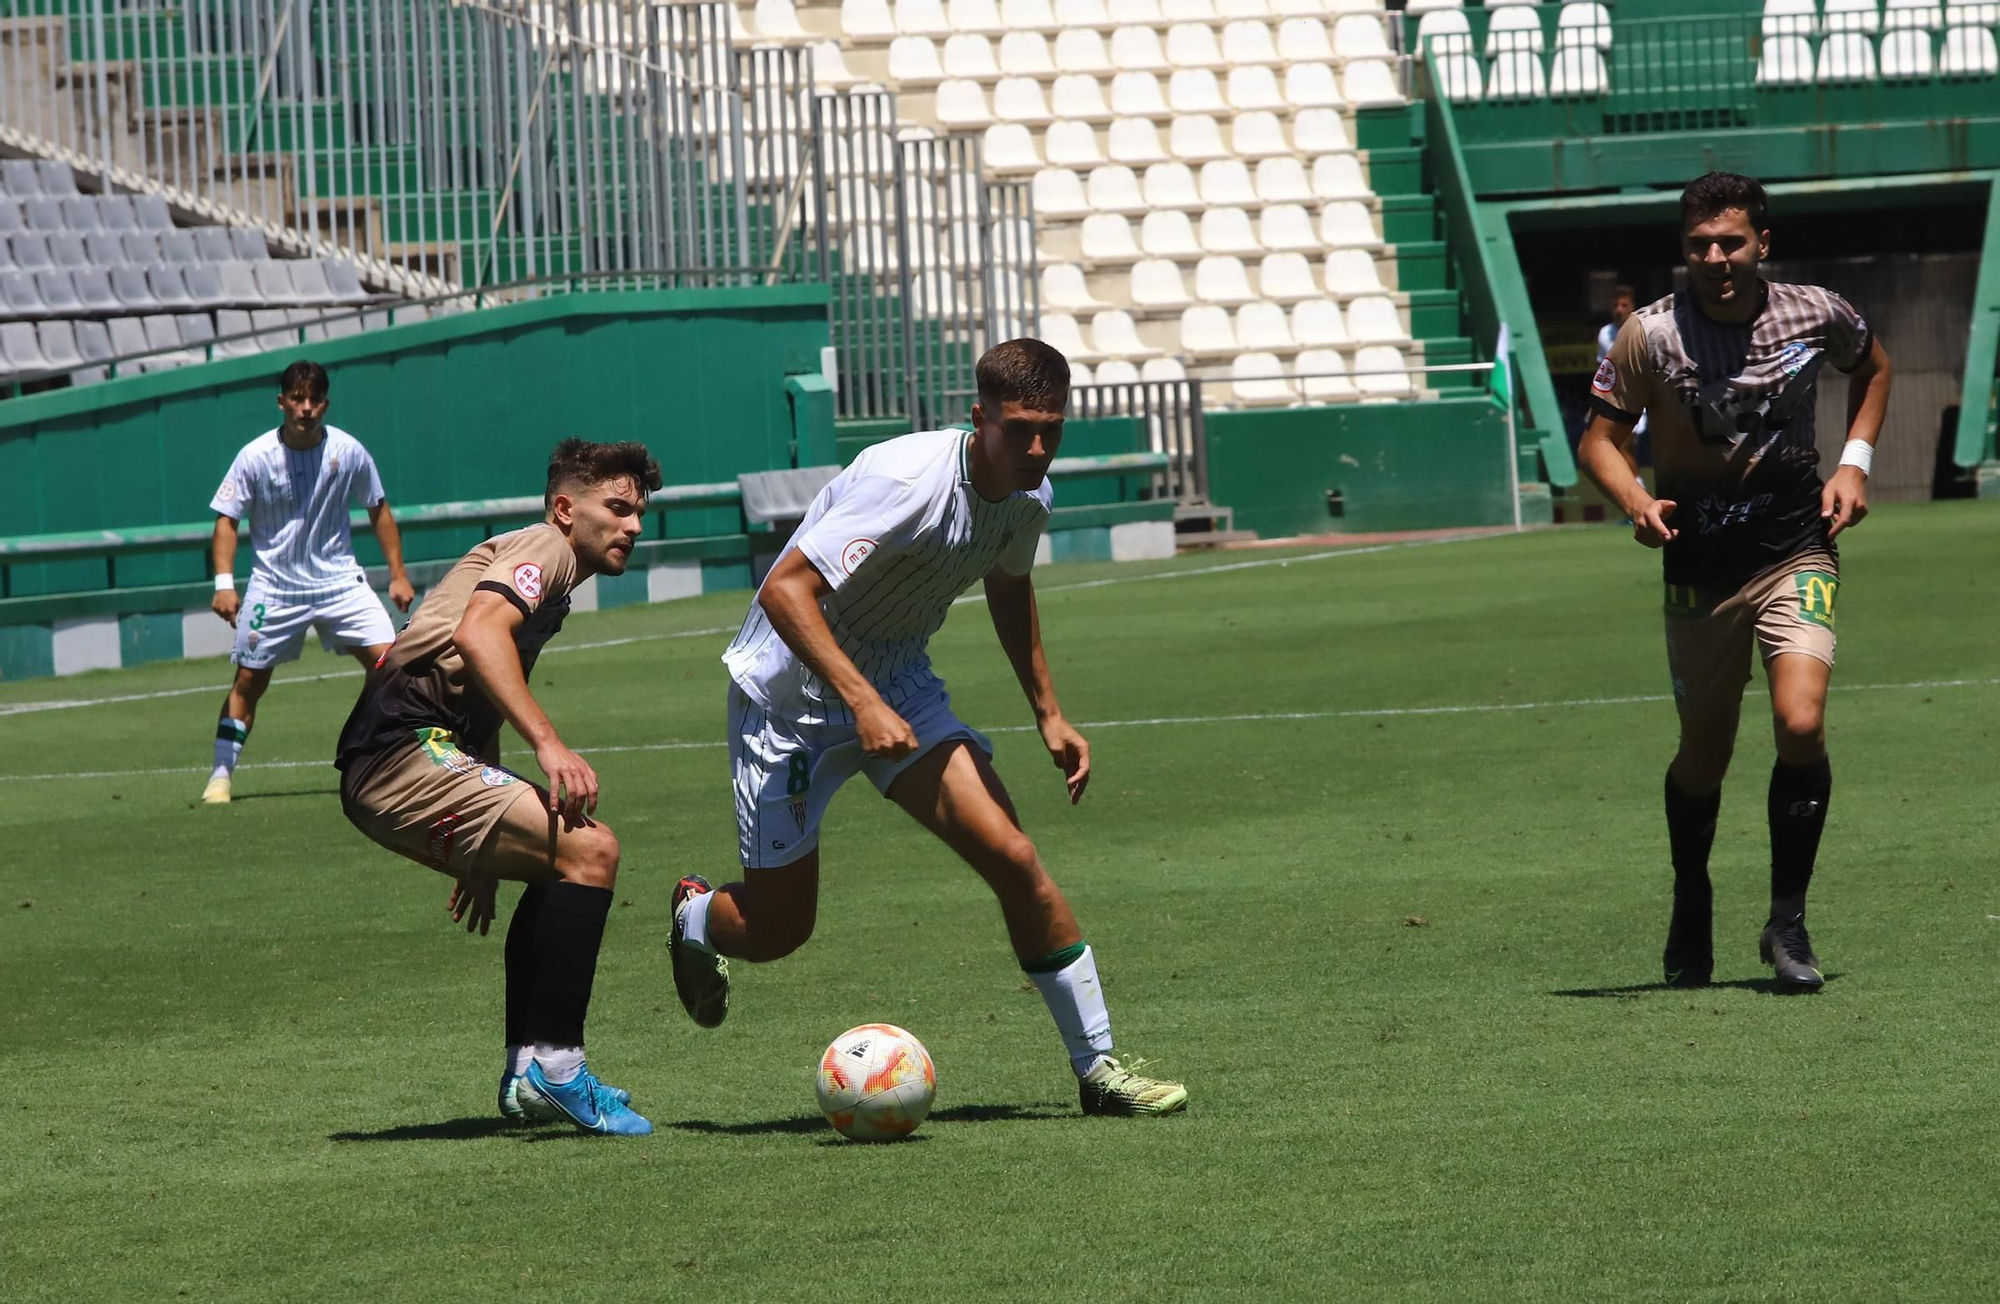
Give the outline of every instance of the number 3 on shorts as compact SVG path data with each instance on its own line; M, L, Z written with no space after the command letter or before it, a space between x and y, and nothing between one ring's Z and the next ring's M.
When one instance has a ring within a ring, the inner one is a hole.
M266 617L266 606L263 602L253 605L252 612L252 617L249 623L249 628L253 631L261 631Z
M807 753L802 752L792 754L788 759L787 796L796 796L806 791L811 784L810 759Z

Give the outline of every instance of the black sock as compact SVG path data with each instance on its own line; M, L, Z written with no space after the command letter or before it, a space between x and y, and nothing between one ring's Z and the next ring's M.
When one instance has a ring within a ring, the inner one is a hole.
M1708 868L1720 802L1720 789L1703 797L1690 796L1679 788L1669 770L1665 782L1665 805L1674 873L1677 908L1706 909L1713 900Z
M536 981L527 1007L526 1042L561 1047L581 1047L584 1043L584 1027L601 942L613 895L610 889L560 881L548 887L534 934L533 947Z
M512 917L504 946L505 990L504 1012L505 1046L530 1045L527 1031L530 1021L529 1013L536 975L534 940L540 914L548 892L547 884L531 884L523 891Z
M1773 918L1787 918L1803 913L1806 895L1827 815L1831 785L1830 761L1824 757L1808 766L1792 766L1780 760L1774 764L1769 790L1768 811L1772 853L1771 888Z

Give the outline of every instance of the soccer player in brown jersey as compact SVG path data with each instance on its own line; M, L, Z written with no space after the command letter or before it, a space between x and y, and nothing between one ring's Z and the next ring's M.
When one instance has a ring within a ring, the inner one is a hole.
M1682 250L1689 288L1644 307L1625 322L1593 381L1591 419L1578 451L1585 472L1633 523L1636 540L1664 554L1666 644L1681 737L1665 781L1665 803L1675 888L1663 970L1670 986L1704 986L1713 976L1712 901L1708 865L1724 777L1733 750L1753 642L1765 663L1777 742L1767 804L1771 846L1771 908L1759 947L1782 992L1815 992L1824 982L1805 924L1806 896L1827 814L1831 784L1823 712L1835 653L1834 605L1839 583L1835 537L1867 515L1866 481L1890 392L1890 360L1860 315L1841 297L1821 287L1767 282L1758 272L1770 249L1764 188L1746 176L1712 172L1689 184L1681 198ZM1830 481L1821 482L1814 426L1814 386L1828 364L1848 376L1848 440ZM1627 446L1641 414L1649 419L1659 497L1638 480Z
M541 648L559 631L575 587L594 574L623 574L639 536L650 492L661 487L660 469L641 443L598 444L571 438L556 447L548 465L544 522L486 540L467 553L432 591L383 657L341 733L337 755L344 811L358 829L388 849L456 879L447 907L453 920L484 935L494 917L497 879L524 881L504 945L506 1052L499 1102L502 1115L516 1120L560 1116L590 1131L631 1135L648 1134L652 1124L629 1108L630 1094L600 1082L584 1064L583 1030L621 850L610 829L593 818L600 787L591 766L565 744L526 684ZM499 729L504 720L530 745L548 786L536 785L499 764Z

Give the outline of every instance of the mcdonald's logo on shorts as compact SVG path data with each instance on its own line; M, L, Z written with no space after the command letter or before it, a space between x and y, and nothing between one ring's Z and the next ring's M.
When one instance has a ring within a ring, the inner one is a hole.
M1835 605L1839 581L1836 575L1822 571L1800 571L1794 577L1799 597L1801 618L1820 625L1830 630L1835 627Z

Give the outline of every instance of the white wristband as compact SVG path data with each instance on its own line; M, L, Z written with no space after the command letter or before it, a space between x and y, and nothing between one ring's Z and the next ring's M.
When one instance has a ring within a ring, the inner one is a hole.
M1874 448L1867 440L1851 439L1845 443L1839 462L1839 466L1853 466L1861 470L1865 478L1871 473Z
M227 573L217 573L214 577L214 587L216 591L232 591L236 588L233 574Z

